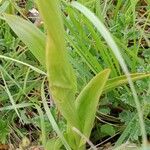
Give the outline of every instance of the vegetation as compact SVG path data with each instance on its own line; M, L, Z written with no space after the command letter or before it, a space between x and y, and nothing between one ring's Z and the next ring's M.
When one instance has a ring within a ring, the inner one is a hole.
M58 0L49 0L45 1L37 0L18 1L12 0L0 0L0 73L0 139L1 147L4 146L14 149L32 149L35 145L37 149L58 150L62 149L73 150L98 149L133 149L149 149L148 144L150 133L150 69L150 43L149 39L150 15L149 10L150 4L149 0L145 1L131 0L120 0L116 1L110 0L80 0L76 1Z

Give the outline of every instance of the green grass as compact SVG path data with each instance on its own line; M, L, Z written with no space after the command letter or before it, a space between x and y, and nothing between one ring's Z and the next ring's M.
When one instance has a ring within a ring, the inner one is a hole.
M92 0L82 0L72 3L62 0L60 4L61 12L54 1L49 0L49 4L38 1L38 6L31 0L26 4L25 9L18 7L14 1L0 1L0 82L0 144L8 144L12 143L15 147L26 149L35 145L44 147L49 150L54 149L85 149L87 148L96 149L98 144L103 147L109 141L114 148L123 149L118 146L129 148L130 144L135 143L136 147L146 147L146 137L150 135L149 125L150 105L149 100L150 90L150 53L149 28L150 24L149 1L144 2L136 0L132 1L129 0L125 1L121 0L115 1L108 0L104 1ZM36 26L27 19L27 11L33 7L38 7L44 22L40 27ZM104 79L107 77L106 68L111 69L109 79ZM27 136L31 144L22 145ZM46 11L51 7L48 14ZM129 141L129 145L125 143Z

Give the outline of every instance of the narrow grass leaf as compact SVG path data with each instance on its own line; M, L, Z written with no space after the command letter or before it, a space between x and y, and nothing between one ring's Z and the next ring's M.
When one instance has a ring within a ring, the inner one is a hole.
M37 105L35 105L36 110L37 109L40 119L41 125L42 139L42 144L45 148L46 144L46 129L45 125L44 116L42 109Z
M60 130L51 112L47 104L47 103L44 90L44 84L43 82L41 89L41 94L42 100L44 107L45 110L48 118L54 130L57 134L66 148L67 150L71 150L71 149L63 135Z
M28 107L35 105L31 103L19 103L21 104L17 104L15 105L16 109ZM14 106L10 105L12 106L8 106L2 107L1 106L0 111L11 110L15 109L14 108Z
M6 76L18 87L21 93L25 95L25 96L29 98L22 88L19 83L14 80L12 76L11 78L11 74L10 76L9 74L6 69L5 71L5 68L3 68L0 64L0 70L4 71L2 72L5 73Z
M122 76L116 77L108 80L104 88L104 92L110 91L111 90L117 87L128 83L128 80L126 76L124 75ZM130 74L130 78L131 76L132 81L135 81L150 77L150 74L148 73L133 73L135 74Z
M17 62L18 63L26 66L30 68L36 72L40 74L47 75L45 72L31 65L21 61L17 60L13 58L8 57L3 55L0 55L0 58L13 61L13 62Z
M16 107L16 104L9 90L6 82L4 76L2 72L1 73L1 74L5 87L7 93L9 97L11 103L13 107L13 108L15 111L21 122L22 122L21 116L20 115Z

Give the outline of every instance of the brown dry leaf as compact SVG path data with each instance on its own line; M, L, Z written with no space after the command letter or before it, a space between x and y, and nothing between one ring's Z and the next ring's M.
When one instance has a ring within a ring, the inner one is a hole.
M0 150L9 150L9 145L5 144L0 144Z

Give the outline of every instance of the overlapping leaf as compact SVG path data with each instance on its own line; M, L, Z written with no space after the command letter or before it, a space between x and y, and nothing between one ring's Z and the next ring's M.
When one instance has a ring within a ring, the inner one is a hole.
M46 63L47 69L50 88L50 90L56 103L59 108L61 112L70 124L72 124L77 125L76 118L75 108L73 104L74 104L76 89L76 80L74 72L72 67L69 63L68 61L66 48L64 39L64 29L62 19L58 2L58 0L53 1L51 0L45 1L37 0L37 3L45 24L45 26L47 30L47 36L46 57ZM49 10L48 12L46 11Z
M124 75L122 76L116 77L108 80L105 86L104 91L105 92L109 91L117 87L128 83L127 77ZM134 81L150 77L150 74L148 73L133 73L135 74L130 74L132 81Z
M107 69L101 72L92 79L81 92L77 98L76 103L77 112L79 117L80 123L81 132L87 137L89 137L92 129L95 117L95 115L100 96L107 81L111 70Z
M5 20L11 28L16 34L28 47L32 53L43 66L45 66L45 34L42 32L34 25L28 21L14 15L4 14L4 18Z

